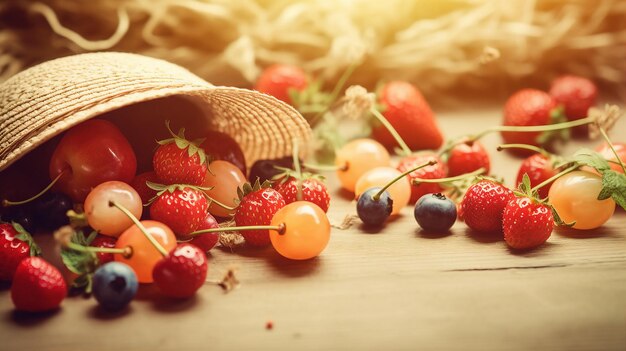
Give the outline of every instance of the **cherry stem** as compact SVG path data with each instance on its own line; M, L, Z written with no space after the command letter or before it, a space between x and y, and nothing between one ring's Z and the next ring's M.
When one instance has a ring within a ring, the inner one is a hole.
M7 207L20 205L28 203L35 200L44 194L53 187L56 183L65 173L65 171L62 171L53 179L51 183L46 186L46 187L37 194L25 200L19 201L12 201L5 199L2 200L2 207Z
M457 145L470 141L475 141L490 133L497 132L539 132L566 129L588 124L595 123L595 119L590 117L580 119L566 122L547 125L523 126L497 126L489 128L475 135L462 137L450 144L438 154L442 154L452 149Z
M302 165L304 168L319 171L346 171L348 168L348 163L346 162L343 166L331 165L323 165L317 164L303 163Z
M373 106L370 111L377 119L390 133L394 138L402 150L405 155L411 155L412 151L411 150L388 120Z
M624 173L626 174L626 167L615 149L614 146L611 141L606 132L603 128L600 127L598 128L602 136L605 140L615 156L617 161L621 167Z
M300 202L303 198L302 189L302 174L300 165L299 154L299 145L298 140L294 138L292 142L293 146L292 147L292 154L294 169L296 173L297 177L296 182L296 199Z
M525 144L517 144L513 143L511 144L504 144L500 145L497 147L497 151L501 151L505 149L524 149L533 151L537 153L539 153L547 158L551 156L545 149L533 145Z
M113 248L91 247L84 246L74 243L70 242L66 244L66 247L75 251L85 252L100 253L104 253L121 254L125 257L130 257L132 251L131 247L127 246L123 248Z
M124 206L120 205L113 201L110 201L109 204L110 207L116 207L126 215L140 230L144 235L157 250L165 257L168 253L162 245L151 235L147 231L147 230L143 224L127 209Z
M282 223L276 226L266 225L244 226L223 227L206 229L195 231L186 235L188 236L192 236L204 234L209 233L214 233L234 231L262 230L273 230L278 232L278 234L283 235L286 230L286 223Z
M532 188L531 189L531 193L541 188L559 178L564 175L573 171L581 167L577 164L576 164L560 172L549 178L537 185Z
M414 186L422 183L438 183L451 182L461 180L467 178L476 176L485 173L486 169L482 167L472 172L467 173L452 177L444 178L430 179L414 178L412 182Z
M427 162L416 167L410 169L402 173L390 181L373 196L372 195L372 200L377 201L379 200L382 195L385 191L387 189L396 182L411 173L422 168L433 165L437 163L437 161L433 160L431 160Z

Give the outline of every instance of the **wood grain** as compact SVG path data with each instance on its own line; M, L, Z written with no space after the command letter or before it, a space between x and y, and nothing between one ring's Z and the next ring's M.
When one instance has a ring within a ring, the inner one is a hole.
M297 263L283 259L270 249L213 250L210 264L209 281L219 280L229 268L235 268L241 286L227 294L210 282L192 300L174 301L162 299L149 287L142 287L140 295L127 311L116 315L102 314L93 299L69 298L60 310L50 315L33 317L14 312L6 285L0 293L0 350L136 350L228 350L271 349L275 350L434 349L520 350L538 349L557 350L626 350L626 214L621 210L603 227L592 231L556 230L548 242L539 249L515 253L507 248L501 237L471 234L462 223L457 223L449 233L438 235L426 234L419 230L412 216L412 208L408 207L379 233L367 232L357 225L347 230L333 229L331 241L321 257ZM486 106L471 109L450 109L438 116L448 138L477 131L499 122L500 108ZM514 179L520 160L494 151L500 137L493 135L484 140L493 155L493 171L510 181ZM354 213L354 205L346 194L338 190L332 174L329 178L333 197L329 217L332 223L340 223L346 214ZM626 140L626 121L622 120L613 132L614 140ZM563 151L569 152L586 143L578 141L566 146ZM269 321L274 328L266 329Z

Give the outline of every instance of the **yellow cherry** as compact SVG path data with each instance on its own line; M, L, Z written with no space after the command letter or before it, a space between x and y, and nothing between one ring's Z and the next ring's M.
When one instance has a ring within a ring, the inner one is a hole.
M390 166L390 155L383 145L371 139L355 139L338 150L336 154L335 165L340 168L337 172L337 175L343 188L354 193L356 183L360 176L369 170L377 167Z

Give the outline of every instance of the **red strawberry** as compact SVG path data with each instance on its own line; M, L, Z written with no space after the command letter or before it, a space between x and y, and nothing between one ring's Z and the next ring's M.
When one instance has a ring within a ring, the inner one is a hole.
M53 266L46 261L38 257L29 257L22 260L18 266L15 273L11 289L11 297L16 308L21 311L36 312L46 311L58 308L60 304L67 294L67 286L60 272Z
M202 249L205 253L212 249L218 242L220 237L220 233L207 233L203 234L194 236L190 243ZM219 225L215 218L208 212L204 220L200 224L195 230L198 231L208 229L218 228Z
M32 240L32 237L18 224L0 223L0 280L12 280L19 263L24 259L32 255L38 254L38 248Z
M508 202L504 209L503 215L502 226L505 241L511 248L518 249L529 249L539 246L547 241L551 234L554 226L553 217L551 208L528 197L515 197Z
M156 196L157 191L148 187L147 182L158 183L160 182L155 172L153 171L148 171L135 176L129 185L130 185L136 190L139 195L141 199L143 204L146 204Z
M245 157L241 148L237 142L230 136L228 134L211 130L206 133L204 142L200 145L207 155L210 155L212 160L223 160L231 163L241 170L244 175L248 173L247 172Z
M482 180L469 187L464 196L461 203L463 217L466 224L472 229L479 232L498 232L502 231L502 216L504 208L507 204L514 196L512 191L501 184L495 182L490 180Z
M205 220L209 204L207 199L203 191L194 187L185 185L177 185L163 186L150 183L154 189L159 191L157 197L152 203L150 207L150 215L151 219L161 222L171 228L173 232L179 235L184 235L195 231L202 221Z
M595 105L598 93L596 85L590 80L582 77L571 75L566 75L557 78L552 82L549 93L557 103L563 105L565 110L565 114L568 120L572 120L581 119L587 116L589 108Z
M449 151L447 160L448 172L448 176L455 176L472 172L481 168L485 169L484 174L489 173L490 167L490 159L489 155L481 143L477 141L469 141L455 146Z
M528 174L531 186L535 186L557 174L557 172L554 167L555 161L553 157L546 156L540 153L532 155L524 160L521 165L517 175L516 184L520 184L524 174ZM544 186L538 190L539 196L542 198L546 198L548 194L551 184Z
M437 149L443 144L443 136L437 124L433 113L430 107L418 89L410 83L402 81L393 81L385 84L380 91L379 98L379 102L386 107L382 114L399 134L411 150L432 149ZM381 125L374 128L372 134L375 139L388 148L398 147L397 143L393 137L385 127Z
M442 162L434 153L424 153L406 157L401 160L396 168L401 172L404 172L432 160L437 161L436 164L422 168L410 173L408 177L411 183L411 195L410 202L414 203L422 196L429 193L438 193L443 191L443 189L439 184L433 183L423 183L416 185L412 182L417 178L426 179L437 179L446 177L447 170L444 162Z
M182 184L201 185L205 177L207 169L207 162L206 155L203 149L199 147L200 140L192 142L186 139L184 135L184 129L180 129L178 136L172 132L167 123L167 127L173 137L158 142L160 146L157 149L153 157L153 168L159 180L167 184Z
M104 235L97 235L94 240L88 245L92 247L107 248L115 248L116 242L117 242L117 238ZM108 253L98 252L96 255L98 260L98 264L101 265L113 261L114 257L112 253Z
M290 91L302 91L306 89L308 85L308 79L304 71L300 67L284 64L276 64L266 68L259 77L255 85L254 90L271 95L289 104L292 104L292 100L290 95Z
M328 211L330 200L330 196L326 187L322 181L314 178L305 178L301 184L302 196L301 200L311 202L319 206L324 212ZM287 204L297 201L298 188L298 180L294 177L290 177L286 180L281 179L275 187L275 188L282 196Z
M253 187L248 183L244 184L240 203L234 217L235 222L237 226L266 225L270 225L272 219L275 213L280 209L286 205L285 201L279 192L271 188L262 187L257 181ZM249 230L241 232L247 244L254 246L266 246L270 244L269 230ZM267 184L262 185L267 187Z
M153 276L154 282L160 291L166 296L178 298L185 298L193 296L198 289L204 284L208 269L208 265L205 253L199 248L191 244L180 244L165 257L156 263L153 269Z
M510 97L505 104L503 125L508 126L524 126L547 125L557 121L560 116L557 112L557 103L550 95L545 92L533 89L524 89L517 92ZM541 132L501 132L502 136L506 143L518 143L538 146L540 144L538 140ZM526 155L529 151L522 150L515 152Z

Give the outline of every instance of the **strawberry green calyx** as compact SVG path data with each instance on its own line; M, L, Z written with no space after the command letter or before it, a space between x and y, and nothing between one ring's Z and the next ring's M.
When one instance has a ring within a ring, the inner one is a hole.
M271 188L271 182L269 181L265 181L261 184L258 177L254 183L254 184L247 182L237 189L238 199L240 202L243 198L243 197L249 194L262 189Z
M519 197L526 197L530 199L534 203L543 205L550 209L552 213L553 219L556 225L561 226L571 227L575 225L575 222L567 223L562 220L555 208L544 199L539 199L538 190L541 186L532 187L531 184L530 178L528 174L524 174L522 180L517 189L513 190L514 194Z
M166 185L153 182L149 181L146 181L146 185L151 189L157 191L157 194L151 199L149 201L145 206L149 205L161 195L167 192L172 193L178 190L183 191L181 190L188 189L193 189L202 192L204 195L204 191L207 191L213 189L213 187L203 187L194 185L184 184L176 184ZM210 201L211 199L207 197Z
M184 134L186 129L182 127L176 135L171 129L169 120L166 120L165 122L167 129L171 134L172 138L164 139L156 142L160 145L165 145L174 143L178 148L182 150L187 149L188 155L190 158L196 154L199 156L200 162L202 164L208 164L210 161L205 152L200 146L204 140L204 138L198 139L191 141L187 139Z
M30 256L41 256L41 250L34 240L31 234L17 222L11 222L11 224L15 230L16 230L17 234L15 238L24 242L29 246L30 250Z

